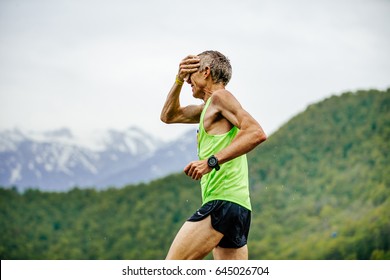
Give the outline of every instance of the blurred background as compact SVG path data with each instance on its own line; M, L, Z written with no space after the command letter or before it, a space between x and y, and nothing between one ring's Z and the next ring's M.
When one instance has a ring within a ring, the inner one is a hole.
M389 213L389 119L390 35L389 22L390 2L385 0L297 1L199 1L192 3L180 1L17 1L0 1L0 202L0 256L5 259L163 259L176 232L184 221L200 204L199 186L179 173L187 162L196 158L196 125L165 125L159 119L162 105L175 78L180 60L188 54L196 54L208 49L218 50L228 56L233 66L233 76L228 88L259 122L270 138L249 155L252 198L254 209L250 246L252 259L389 259L390 230ZM200 100L194 100L189 87L183 87L182 104L199 104Z

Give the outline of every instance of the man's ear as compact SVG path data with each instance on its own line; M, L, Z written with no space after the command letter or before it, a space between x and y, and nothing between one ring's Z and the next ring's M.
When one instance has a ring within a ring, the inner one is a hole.
M211 73L210 67L206 66L206 67L203 74L204 79L208 79L207 78Z

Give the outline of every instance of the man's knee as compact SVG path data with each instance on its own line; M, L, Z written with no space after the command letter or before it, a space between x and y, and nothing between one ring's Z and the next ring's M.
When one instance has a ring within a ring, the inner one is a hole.
M225 248L217 246L213 251L213 256L215 260L248 260L248 249L246 244L245 246L244 246L240 248Z

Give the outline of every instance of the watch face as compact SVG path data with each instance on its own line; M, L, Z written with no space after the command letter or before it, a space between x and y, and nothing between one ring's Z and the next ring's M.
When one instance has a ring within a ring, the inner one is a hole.
M210 167L214 167L217 163L217 159L215 157L211 157L208 159L208 163Z

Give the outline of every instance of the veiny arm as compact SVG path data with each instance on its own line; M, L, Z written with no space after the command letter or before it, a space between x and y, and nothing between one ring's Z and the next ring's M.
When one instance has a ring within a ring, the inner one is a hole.
M248 112L243 109L239 103L230 92L225 90L214 93L212 101L214 107L228 120L235 126L240 129L240 130L230 145L216 154L216 156L220 164L222 164L233 159L249 152L262 142L266 140L267 136L260 125Z
M180 93L182 85L180 85L175 82L170 91L167 98L162 110L160 118L163 122L168 124L171 123L199 123L201 113L203 109L204 105L189 105L181 108L180 101Z
M185 77L187 77L198 70L200 60L196 56L190 55L181 61L177 78L182 84L175 82L168 94L166 101L163 107L161 112L160 119L165 123L199 123L201 113L203 109L204 105L190 105L183 108L180 104L180 94Z
M229 146L215 154L215 155L221 165L235 158L247 153L267 139L266 135L259 124L249 113L245 111L231 93L225 90L222 90L214 93L213 92L211 105L231 123L240 129L240 130ZM207 163L207 159L203 160L195 161L189 163L184 169L185 173L192 178L198 180L202 178L202 176L210 172L211 170Z

